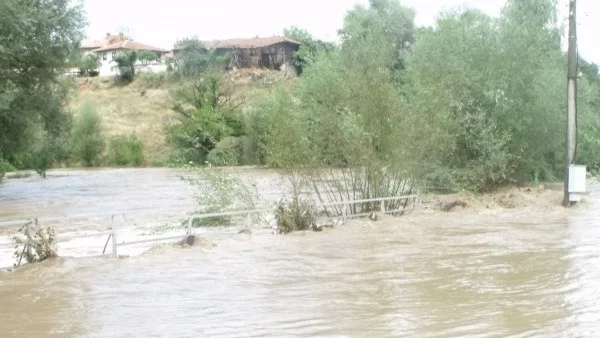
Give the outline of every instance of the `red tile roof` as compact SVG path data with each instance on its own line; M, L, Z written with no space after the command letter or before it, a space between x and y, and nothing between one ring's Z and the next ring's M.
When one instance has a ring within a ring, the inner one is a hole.
M104 39L96 40L87 40L82 42L81 48L84 49L95 49L107 46L111 44L119 41L123 41L123 38L119 35L113 35L107 34L105 38Z
M166 50L159 48L140 43L130 40L126 40L119 42L115 43L93 50L95 52L100 52L114 50L122 49L135 50L143 50L159 52L167 52Z
M301 44L297 42L283 37L278 36L270 37L263 38L257 37L253 38L241 39L212 40L210 41L201 41L204 47L210 49L225 48L223 49L242 48L261 48L284 42L300 45Z

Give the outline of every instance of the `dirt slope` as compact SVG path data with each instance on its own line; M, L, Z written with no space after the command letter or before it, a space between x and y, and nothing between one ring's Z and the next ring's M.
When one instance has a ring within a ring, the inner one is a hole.
M164 166L168 158L168 149L164 134L164 126L175 118L174 114L170 109L169 92L180 84L176 81L166 81L157 75L142 74L132 83L126 86L116 85L114 78L99 78L75 79L78 89L69 107L76 113L85 102L91 102L97 108L103 119L103 128L105 136L109 137L114 135L134 133L144 142L146 165ZM226 77L233 82L236 94L244 99L244 108L248 109L259 101L262 96L270 91L280 84L291 85L294 77L287 73L275 71L256 69L247 69L243 70L234 70L227 73Z

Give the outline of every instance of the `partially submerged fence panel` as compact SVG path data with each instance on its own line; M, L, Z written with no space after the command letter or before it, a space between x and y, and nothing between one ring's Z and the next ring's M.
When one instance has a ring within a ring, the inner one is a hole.
M122 247L178 240L185 241L190 237L194 235L192 225L194 220L221 217L247 216L246 221L246 226L249 226L251 222L251 215L270 214L274 213L272 209L256 209L252 210L238 210L234 211L200 214L194 214L186 217L185 222L185 234L179 235L171 235L161 237L119 242L119 236L117 226L115 222L115 215L103 215L110 216L111 222L110 233L99 233L77 236L57 236L57 242L88 237L108 236L102 250L102 256L106 251L108 243L112 242L112 255L116 257L118 256L119 247ZM351 200L347 200L322 204L317 206L320 209L325 210L327 218L331 219L340 218L344 221L348 219L367 216L373 211L366 213L352 213L354 205L368 203L379 203L378 211L382 214L403 214L409 209L415 209L419 203L419 195L408 195L404 196ZM21 226L26 226L32 222L31 220L19 220L21 221L0 222L0 227ZM332 213L328 210L334 206L336 210L340 209L342 212ZM57 220L64 219L64 217L56 217L39 220ZM390 201L387 205L396 206L400 206L395 208L387 208L385 203ZM93 216L99 215L86 215L86 217Z

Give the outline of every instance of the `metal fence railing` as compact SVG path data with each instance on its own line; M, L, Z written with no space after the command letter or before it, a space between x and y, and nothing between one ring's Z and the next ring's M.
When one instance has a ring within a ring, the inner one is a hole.
M78 217L110 217L110 225L109 232L101 232L85 235L61 235L57 236L57 242L62 242L80 238L93 237L102 237L107 236L103 246L102 255L105 255L109 243L111 243L112 251L112 255L118 257L120 247L163 242L178 240L183 241L194 235L193 226L193 222L196 220L219 217L225 217L246 216L246 226L250 225L251 221L251 215L264 214L273 214L273 209L255 209L253 210L244 210L188 215L185 219L185 233L180 235L173 235L151 238L119 242L119 232L115 223L115 215L78 215ZM352 200L346 200L321 204L317 207L326 211L327 218L334 219L340 219L345 222L348 219L367 216L372 212L366 213L353 212L358 209L352 208L358 204L371 203L379 203L379 208L378 212L382 214L403 214L408 211L416 208L419 203L419 195L407 195L402 196ZM30 227L35 220L28 220L20 220L4 222L0 222L0 227L7 227L24 226L28 242L31 241ZM52 217L35 219L40 222L51 221L58 221L68 219L72 219L75 217ZM332 206L342 211L331 213ZM386 208L386 202L396 208ZM11 247L14 245L9 243Z

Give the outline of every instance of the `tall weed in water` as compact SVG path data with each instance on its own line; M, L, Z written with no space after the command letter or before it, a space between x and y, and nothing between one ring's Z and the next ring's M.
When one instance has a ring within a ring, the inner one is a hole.
M280 201L275 210L275 215L277 230L278 233L285 234L296 231L302 231L312 229L316 224L316 210L313 204L308 200L300 198L296 196L289 202L284 200Z
M193 189L196 189L196 197L198 208L197 213L203 214L241 210L252 210L261 208L262 203L255 185L248 183L248 180L243 180L238 178L222 169L216 168L201 168L191 170L187 177L180 177L185 181L189 182ZM245 222L243 216L239 217L223 216L193 219L193 227L208 226L227 226ZM262 215L252 214L251 218L254 223L261 222L266 222Z
M17 261L14 266L17 266L21 264L21 259L24 257L28 263L40 262L52 258L58 257L58 253L56 237L54 229L50 227L44 228L39 224L36 218L34 224L28 228L25 226L18 231L25 234L13 237L13 241L15 244L15 249L14 256ZM28 235L26 231L31 231Z

